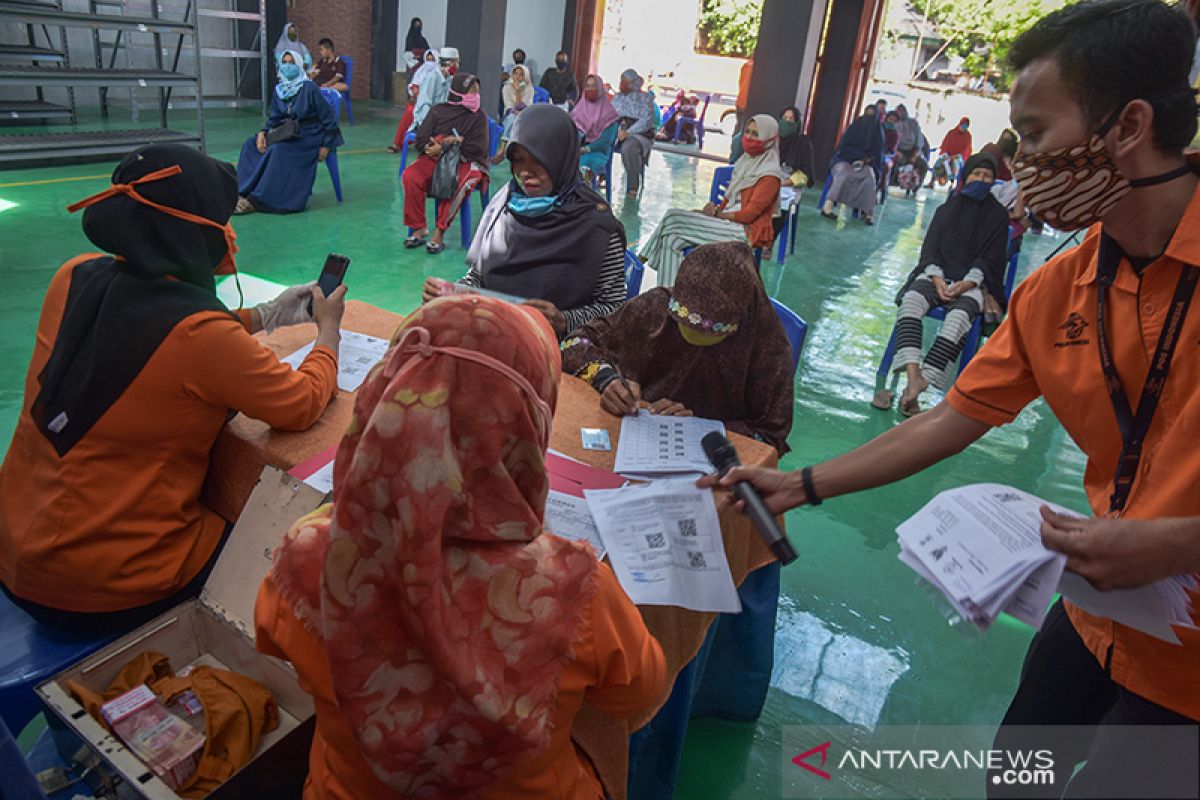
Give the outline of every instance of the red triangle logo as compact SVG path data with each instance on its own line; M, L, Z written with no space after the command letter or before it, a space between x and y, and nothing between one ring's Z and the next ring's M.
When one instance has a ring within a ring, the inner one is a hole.
M826 780L831 780L831 774L811 764L807 763L808 758L818 753L820 754L820 764L823 768L826 762L829 748L831 747L831 740L812 748L801 754L793 758L792 762L798 766Z

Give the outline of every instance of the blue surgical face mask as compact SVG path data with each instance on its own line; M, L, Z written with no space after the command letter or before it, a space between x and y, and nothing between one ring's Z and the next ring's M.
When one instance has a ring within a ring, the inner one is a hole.
M300 65L293 63L283 63L280 67L280 76L287 80L294 80L298 78L303 74Z
M986 181L978 180L965 185L961 191L966 196L976 200L983 200L991 192L992 184Z
M558 197L554 195L532 197L516 192L510 192L507 205L512 212L529 217L538 217L550 212L557 205Z

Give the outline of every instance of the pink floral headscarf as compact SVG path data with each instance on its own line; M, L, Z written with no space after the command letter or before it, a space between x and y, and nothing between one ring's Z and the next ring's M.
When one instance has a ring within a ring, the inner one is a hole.
M391 348L358 392L353 419L336 455L333 503L296 522L276 555L273 578L300 620L324 641L338 708L377 778L408 798L457 798L495 781L517 760L548 744L559 676L581 635L584 609L593 592L597 562L591 548L542 532L548 481L544 460L560 371L556 338L538 312L475 294L434 300L407 318L394 337Z

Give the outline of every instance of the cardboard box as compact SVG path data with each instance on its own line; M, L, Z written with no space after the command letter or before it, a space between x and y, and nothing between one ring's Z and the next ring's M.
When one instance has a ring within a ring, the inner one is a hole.
M299 796L307 772L308 754L315 723L313 699L300 688L292 665L254 650L254 606L260 584L270 568L273 552L293 522L325 502L326 495L273 467L265 468L199 598L172 609L41 684L36 690L44 704L135 789L141 797L151 800L177 800L178 795L96 720L67 692L67 681L72 679L96 691L105 690L123 667L139 653L150 650L164 654L176 670L201 664L238 672L262 683L273 693L279 709L279 727L264 736L255 757L208 798L255 798Z

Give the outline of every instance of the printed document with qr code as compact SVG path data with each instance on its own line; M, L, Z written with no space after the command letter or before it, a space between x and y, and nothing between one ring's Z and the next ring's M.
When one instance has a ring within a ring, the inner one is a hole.
M718 516L711 491L698 489L693 478L668 480L608 490L585 490L585 496L617 577L631 600L638 605L674 605L697 611L737 613L741 607L726 558Z

